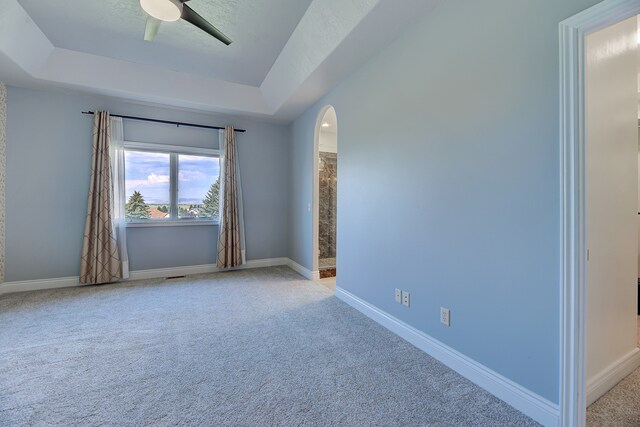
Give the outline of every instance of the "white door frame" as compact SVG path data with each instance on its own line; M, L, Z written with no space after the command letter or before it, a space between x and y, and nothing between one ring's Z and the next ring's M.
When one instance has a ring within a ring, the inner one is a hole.
M640 2L636 0L606 0L560 23L560 130L561 148L560 152L561 224L561 278L560 310L561 315L560 348L560 426L585 426L586 408L586 392L585 369L586 365L585 328L585 295L586 291L585 272L586 257L585 236L585 138L586 132L585 109L585 41L586 35L640 13Z
M313 163L312 171L313 169L312 210L312 276L313 280L319 280L319 221L319 144L321 125L325 115L329 109L335 108L331 105L325 105L319 112L316 120L316 124L314 134Z

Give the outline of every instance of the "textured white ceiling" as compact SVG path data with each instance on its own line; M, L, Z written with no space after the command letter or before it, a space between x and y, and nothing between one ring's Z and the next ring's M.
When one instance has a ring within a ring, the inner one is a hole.
M146 16L138 7L138 0L0 0L0 79L10 85L37 88L65 88L141 102L193 110L253 116L284 123L294 119L370 58L390 43L423 15L445 0L402 0L402 7L398 7L398 0L194 0L190 4L236 41L228 48L186 23L165 23L158 43L149 43L142 40ZM219 4L217 19L213 11L199 8ZM292 4L300 20L292 19ZM282 22L288 26L284 32Z
M163 23L155 42L145 42L143 38L146 16L139 5L139 0L17 0L54 46L81 52L155 66L167 69L202 75L236 83L259 86L310 4L312 0L191 0L189 6L234 40L228 47L187 22Z

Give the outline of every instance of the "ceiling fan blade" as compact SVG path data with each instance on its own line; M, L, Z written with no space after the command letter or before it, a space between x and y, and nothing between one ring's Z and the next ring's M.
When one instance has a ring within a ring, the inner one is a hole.
M144 40L149 41L153 41L157 34L160 27L162 21L152 17L148 16L145 29Z
M181 18L197 27L211 35L226 45L229 45L233 42L219 30L207 21L187 5L183 3L183 10Z

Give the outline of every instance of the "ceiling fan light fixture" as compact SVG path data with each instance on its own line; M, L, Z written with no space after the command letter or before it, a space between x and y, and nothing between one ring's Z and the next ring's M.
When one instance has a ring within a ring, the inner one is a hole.
M179 20L181 17L183 9L183 3L179 0L140 0L140 5L145 12L154 18L164 21L170 22Z

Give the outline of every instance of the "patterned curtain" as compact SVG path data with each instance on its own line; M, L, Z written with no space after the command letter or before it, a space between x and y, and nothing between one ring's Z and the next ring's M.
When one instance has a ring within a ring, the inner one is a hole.
M80 282L84 284L99 284L112 282L121 279L121 266L115 234L112 216L113 206L113 186L111 176L111 166L109 149L110 141L110 116L108 112L96 112L94 116L92 163L87 213L82 249L80 277Z
M242 206L242 195L234 127L226 126L224 133L224 138L220 145L220 156L221 166L220 175L221 179L220 194L220 217L217 253L217 267L223 269L236 267L245 263L244 248L244 228Z

